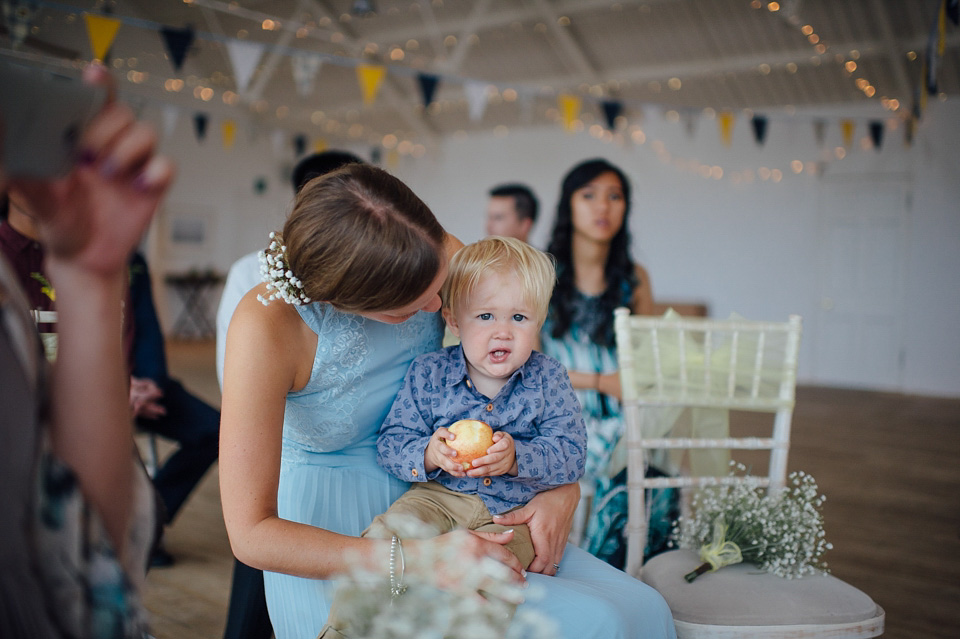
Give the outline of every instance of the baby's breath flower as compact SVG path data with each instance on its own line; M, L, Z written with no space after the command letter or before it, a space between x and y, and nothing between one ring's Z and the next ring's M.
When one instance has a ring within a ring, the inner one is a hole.
M693 518L681 519L674 533L682 547L700 550L718 541L713 537L717 531L724 535L723 541L732 542L739 548L743 561L756 564L761 568L785 578L793 578L828 570L822 554L833 547L825 539L821 507L826 498L818 494L818 487L813 477L801 470L790 474L785 488L775 495L769 495L747 476L744 483L730 484L719 483L705 486L694 497L692 504ZM731 476L747 470L743 464L732 462Z
M307 304L311 302L310 298L304 293L302 281L286 266L284 260L286 253L287 247L283 245L275 232L270 232L271 241L267 249L258 254L261 278L266 283L266 287L269 294L265 297L258 294L258 300L266 306L274 299L281 299L289 304L298 305Z

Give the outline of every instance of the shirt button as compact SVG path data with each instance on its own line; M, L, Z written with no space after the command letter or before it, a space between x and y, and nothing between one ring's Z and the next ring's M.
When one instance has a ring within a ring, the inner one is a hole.
M487 477L483 480L484 487L485 486L490 486L492 482L491 478Z
M418 477L418 470L414 468L411 472L413 477Z
M486 407L487 412L492 412L494 408L493 404L491 403L489 403Z

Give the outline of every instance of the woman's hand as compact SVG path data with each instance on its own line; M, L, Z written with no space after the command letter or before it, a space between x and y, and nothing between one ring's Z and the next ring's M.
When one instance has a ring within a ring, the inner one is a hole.
M127 257L140 239L160 201L171 184L174 174L173 164L166 158L155 154L157 139L152 127L136 121L131 110L111 98L82 134L80 142L81 159L66 177L50 181L15 179L9 185L25 197L37 222L48 258L97 276L112 275L126 267ZM112 87L108 72L100 64L91 64L84 72L85 82Z
M508 526L527 523L534 546L535 556L527 571L551 575L555 575L562 558L573 521L573 517L580 495L579 484L573 483L539 493L526 505L503 515L494 516L495 523Z

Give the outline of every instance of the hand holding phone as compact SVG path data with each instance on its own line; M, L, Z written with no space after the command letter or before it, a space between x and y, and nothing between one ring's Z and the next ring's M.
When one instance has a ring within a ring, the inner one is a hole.
M106 90L102 87L83 84L79 78L73 78L3 60L0 63L0 119L3 167L8 178L18 177L39 179L62 176L68 172L76 159L78 141L83 130L102 107L106 99Z

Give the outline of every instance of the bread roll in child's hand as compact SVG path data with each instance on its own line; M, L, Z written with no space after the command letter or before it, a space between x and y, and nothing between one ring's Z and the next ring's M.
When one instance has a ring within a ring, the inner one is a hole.
M461 463L464 470L470 469L472 460L485 456L488 448L493 445L493 431L489 425L479 420L465 419L455 422L446 428L456 436L454 440L443 440L446 445L458 452L453 461Z

